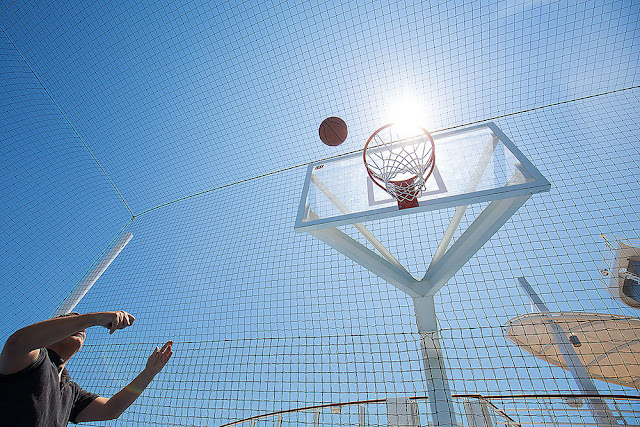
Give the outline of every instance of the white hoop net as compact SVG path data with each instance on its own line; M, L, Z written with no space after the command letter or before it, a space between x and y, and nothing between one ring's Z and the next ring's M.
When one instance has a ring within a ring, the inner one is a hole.
M389 124L377 130L368 140L364 150L364 161L370 176L374 182L386 191L400 203L414 200L419 197L435 165L435 156L432 136L426 130L419 128L406 129L394 124Z

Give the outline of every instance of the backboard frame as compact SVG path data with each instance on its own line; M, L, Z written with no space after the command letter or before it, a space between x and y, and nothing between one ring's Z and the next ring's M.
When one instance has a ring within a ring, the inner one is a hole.
M522 171L530 178L528 182L491 189L475 191L465 194L459 194L426 201L421 201L419 206L401 210L396 206L383 207L362 212L351 213L328 218L310 218L307 201L312 180L312 174L316 167L334 162L358 157L362 158L362 150L313 163L308 166L297 214L294 228L296 232L301 232L334 227L403 215L436 210L528 195L550 190L551 184L493 121L468 127L432 133L437 145L437 139L469 133L484 128L488 128L512 154L522 166ZM438 166L438 152L436 144L436 169ZM438 174L434 170L434 175L429 179L437 179Z

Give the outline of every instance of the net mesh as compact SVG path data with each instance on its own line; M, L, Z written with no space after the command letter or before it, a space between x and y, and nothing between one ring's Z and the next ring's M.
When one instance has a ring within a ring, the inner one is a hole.
M419 129L419 133L413 132L407 137L402 135L394 124L375 131L365 146L364 153L365 166L371 178L402 205L403 202L414 201L420 196L428 178L431 174L435 163L434 146L432 137Z
M573 372L540 357L509 339L507 325L539 313L517 280L523 277L554 316L562 314L638 319L638 311L611 292L601 273L612 243L638 240L640 140L640 6L635 2L498 1L364 2L337 1L209 2L6 1L0 4L0 221L1 343L18 328L49 317L126 231L135 236L76 308L79 312L124 309L137 317L135 325L110 336L106 330L90 328L85 346L67 365L72 377L84 388L109 398L138 374L155 345L174 340L174 358L119 420L85 423L91 426L170 426L273 425L345 426L434 425L428 390L433 373L425 369L412 298L307 233L293 232L297 206L307 164L361 149L371 132L385 122L396 99L413 99L424 108L425 127L433 132L493 120L552 184L551 191L535 195L434 295L439 339L456 422L464 426L535 425L599 425L603 416L620 426L640 423L638 388L592 377L597 394L584 392ZM447 209L367 222L367 226L414 276L422 277L454 212ZM318 124L328 116L341 116L349 126L349 138L336 148L318 141ZM610 347L593 363L613 377L621 358L637 355L638 330L631 328L629 347ZM602 326L597 334L576 334L581 344L575 351L618 340L620 330ZM459 236L486 205L469 205L454 238ZM368 245L352 227L342 226L344 232ZM531 338L548 339L550 333L538 331Z

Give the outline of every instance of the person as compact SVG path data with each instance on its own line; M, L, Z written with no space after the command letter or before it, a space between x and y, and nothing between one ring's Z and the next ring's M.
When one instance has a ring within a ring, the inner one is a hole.
M104 421L118 418L140 395L171 358L173 341L169 341L160 348L156 347L141 373L128 385L109 399L84 390L71 379L65 366L70 358L82 348L86 335L86 329L95 326L106 327L111 334L132 325L136 318L125 311L107 311L87 314L70 313L30 325L16 331L8 338L0 355L0 427L54 427L67 426L68 422Z

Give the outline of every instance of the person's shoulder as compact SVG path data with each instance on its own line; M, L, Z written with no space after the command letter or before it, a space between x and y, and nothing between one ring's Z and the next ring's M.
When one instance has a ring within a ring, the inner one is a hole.
M9 374L0 374L0 380L7 379L15 378L26 374L35 370L44 363L45 360L48 360L48 353L46 348L42 348L38 350L38 355L34 361L29 364L25 367L16 372Z

